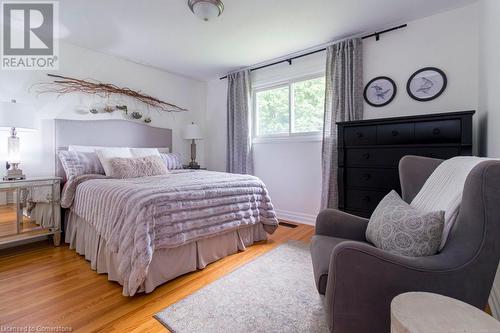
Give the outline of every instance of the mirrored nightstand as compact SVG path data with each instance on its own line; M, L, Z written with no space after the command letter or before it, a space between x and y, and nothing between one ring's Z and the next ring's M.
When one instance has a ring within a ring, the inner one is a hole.
M61 237L60 183L61 179L57 177L43 177L38 178L30 178L22 180L4 181L0 181L0 245L17 242L24 240L48 235L52 235L55 246L59 246Z

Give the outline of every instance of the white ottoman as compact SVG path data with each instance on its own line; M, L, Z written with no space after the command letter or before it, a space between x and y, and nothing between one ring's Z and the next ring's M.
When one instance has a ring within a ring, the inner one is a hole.
M486 313L470 305L455 299L436 294L421 292L410 292L399 295L392 300L391 305L391 333L490 333L500 333L500 323Z

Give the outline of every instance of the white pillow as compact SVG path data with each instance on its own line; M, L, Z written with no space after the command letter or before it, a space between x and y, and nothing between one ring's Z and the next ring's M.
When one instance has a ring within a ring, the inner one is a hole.
M68 147L68 151L89 152L94 152L97 150L102 149L119 148L123 148L121 147L114 147L96 146L76 145L69 145ZM159 153L169 153L170 149L167 147L163 148L155 148L153 149L157 149ZM149 148L133 148L136 149L151 149ZM127 147L122 147L125 148Z
M158 149L156 148L130 148L130 151L132 155L132 157L137 158L151 156L156 156L160 157L160 154Z
M100 161L106 175L106 176L113 177L113 169L111 165L111 160L114 158L132 158L134 157L131 152L129 148L105 148L103 149L98 149L95 151Z
M74 145L69 145L68 147L68 151L85 152L94 152L99 149L117 148L119 147L112 147L96 146L92 146Z

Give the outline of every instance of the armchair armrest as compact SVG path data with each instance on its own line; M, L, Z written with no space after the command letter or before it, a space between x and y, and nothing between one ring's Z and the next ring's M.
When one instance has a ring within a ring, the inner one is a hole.
M409 257L393 254L377 248L367 243L345 241L336 246L330 258L330 262L325 301L328 324L332 332L362 332L366 331L381 332L386 331L390 324L390 303L395 296L408 291L424 291L437 293L463 300L464 279L460 272L466 267L453 260L446 260L447 256L442 254L425 257ZM354 318L363 318L362 322Z
M368 219L356 216L334 209L325 209L320 212L316 220L316 225L315 234L352 240L362 241L366 241L365 234L368 222Z

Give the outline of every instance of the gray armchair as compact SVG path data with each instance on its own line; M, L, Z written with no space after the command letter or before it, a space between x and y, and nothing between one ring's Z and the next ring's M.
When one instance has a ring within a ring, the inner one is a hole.
M458 299L482 309L486 306L500 258L500 161L485 161L476 166L469 175L466 182L459 216L443 250L434 256L422 257L408 257L395 255L376 248L365 240L365 232L368 220L336 210L328 209L321 212L317 218L315 234L312 239L311 252L316 283L319 293L325 295L325 304L329 329L334 333L355 332L390 332L390 302L396 295L410 291L423 291L437 293ZM413 199L428 177L442 161L423 157L407 156L400 161L399 168L403 199L408 203Z

